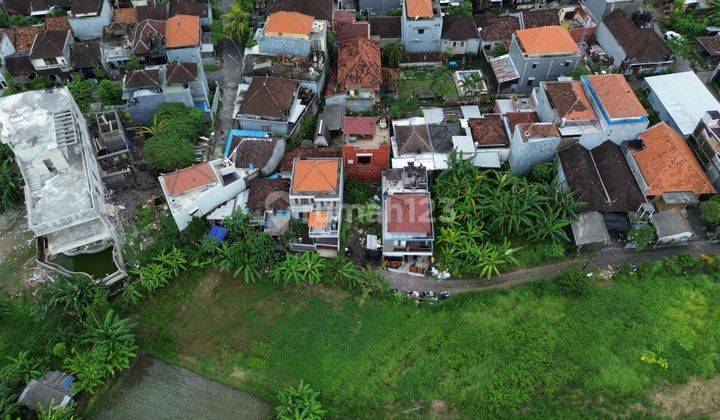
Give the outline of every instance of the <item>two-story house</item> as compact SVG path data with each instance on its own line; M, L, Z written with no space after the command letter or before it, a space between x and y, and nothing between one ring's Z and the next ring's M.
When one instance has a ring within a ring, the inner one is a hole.
M30 74L34 72L29 55L34 41L37 35L44 30L40 27L30 26L28 27L18 27L6 29L0 35L0 63L5 71L16 83L21 84L26 83L29 79ZM3 74L3 81L5 79Z
M431 194L430 196L427 171L423 166L409 165L403 168L397 168L385 170L382 175L382 250L385 266L392 269L400 269L405 268L411 272L421 273L430 268L431 259L433 254L434 235Z
M290 208L292 217L308 224L308 235L307 242L291 243L290 250L315 251L324 256L336 256L340 246L340 235L342 219L343 191L344 178L342 158L327 158L325 159L295 159L293 163L290 191Z
M167 22L158 20L149 19L139 22L135 27L131 46L132 54L149 63L158 60L166 59L166 42Z
M168 62L176 61L181 62L201 62L203 58L202 51L201 26L199 17L190 15L177 15L168 19L166 27L165 44L167 58Z
M87 40L99 38L103 35L103 29L112 22L113 16L113 9L109 0L73 0L68 17L69 23L75 36L81 40Z
M478 29L472 17L458 14L448 15L443 16L441 42L441 51L449 53L453 55L477 54L480 46L480 39Z
M287 12L294 12L314 17L316 19L331 22L334 8L334 4L333 0L256 0L256 7L261 13L263 8L266 12L261 14L267 15L282 11Z
M578 46L565 28L558 26L549 26L516 31L511 41L509 56L517 72L518 78L511 90L516 93L528 93L542 81L554 80L571 72L577 65L580 59L580 51Z
M402 4L401 37L402 42L407 52L413 53L441 52L441 47L443 19L439 4L433 0L404 0Z
M345 170L348 177L354 178L364 182L376 183L381 181L382 171L390 167L390 158L391 150L389 129L386 117L361 117L345 116L343 122L343 154Z
M342 43L339 50L338 59L336 85L330 87L326 100L326 104L344 104L349 111L358 112L366 111L373 107L380 99L380 89L383 82L381 63L381 53L380 46L377 42L364 38L356 38Z
M255 77L249 85L244 83L239 85L234 107L233 114L242 129L269 132L285 135L292 134L311 101L315 99L315 94L307 89L301 88L297 80L272 77Z
M327 58L327 21L316 19L312 16L294 12L288 12L280 11L268 16L263 26L257 29L254 36L257 46L250 51L260 53L258 54L307 57L313 52L320 52Z
M72 31L43 31L36 35L30 54L30 59L33 67L38 75L45 75L53 77L57 77L61 74L70 70L69 62L70 46L73 42Z
M720 112L714 110L706 113L696 127L688 141L696 156L699 162L705 170L705 172L716 190L720 191Z
M203 28L210 29L213 19L212 1L208 0L171 0L168 4L168 16L185 15L193 15L199 17Z

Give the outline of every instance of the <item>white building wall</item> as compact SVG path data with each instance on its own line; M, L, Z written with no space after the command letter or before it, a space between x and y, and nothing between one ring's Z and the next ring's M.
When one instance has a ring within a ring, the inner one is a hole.
M81 40L88 40L102 37L104 28L112 22L113 14L113 10L108 0L104 0L101 9L99 16L71 17L69 19L69 23L76 37Z

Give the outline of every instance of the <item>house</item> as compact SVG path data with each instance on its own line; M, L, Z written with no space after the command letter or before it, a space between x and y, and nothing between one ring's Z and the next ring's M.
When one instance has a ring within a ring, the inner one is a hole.
M708 177L716 190L720 191L720 112L716 111L709 111L704 115L688 141Z
M643 75L660 73L669 70L673 64L673 53L653 28L639 28L629 19L625 12L619 9L607 15L599 25L596 34L596 41L613 60L613 66L625 75Z
M186 15L198 16L200 19L202 27L210 29L213 19L212 2L205 0L171 0L168 4L168 12L169 16Z
M403 168L396 168L385 170L382 176L382 250L385 266L392 269L400 269L404 266L411 272L422 273L430 267L434 244L434 230L432 212L432 203L429 187L427 170L423 166L409 165Z
M106 284L113 284L126 276L122 254L123 237L116 208L107 199L108 195L102 182L87 124L68 89L64 87L58 89L30 91L13 95L0 99L0 140L11 148L25 183L25 198L28 227L36 237L38 253L37 260L42 268L64 275L69 275L68 269L62 266L61 259L81 254L93 254L105 251L110 252L115 268L99 280Z
M11 28L0 31L0 64L12 78L16 83L23 84L29 80L29 75L35 71L29 56L36 36L44 30L40 27L30 26L28 27L19 27ZM0 76L2 83L0 88L5 89L7 85L4 75Z
M271 132L286 135L290 135L295 129L303 114L315 96L312 92L300 88L299 83L295 80L272 77L255 77L249 85L245 84L239 84L233 113L234 117L239 123L241 129Z
M44 26L45 30L49 30L53 31L60 30L72 30L69 20L68 16L56 16L54 17L46 17L44 21Z
M40 75L45 75L54 77L58 77L61 73L70 71L69 60L70 46L73 41L72 31L43 31L36 35L30 54L31 63L36 72Z
M168 19L166 27L165 40L166 53L168 62L176 61L181 62L193 62L197 63L203 61L200 18L198 16L186 15L177 15Z
M131 48L134 55L142 58L148 61L163 59L166 57L166 44L167 22L163 21L149 19L140 22L136 25L134 30ZM190 57L190 62L194 59Z
M248 183L246 209L250 216L250 223L262 227L265 232L274 236L280 236L286 232L290 221L290 202L289 198L290 180L286 178L265 179L255 178Z
M480 15L475 15L474 19L480 35L481 49L488 52L493 50L499 44L509 46L513 33L521 29L519 16L511 15L498 15L487 11Z
M315 19L319 20L323 20L328 22L332 21L333 11L334 8L332 0L265 0L266 5L265 7L267 15L282 11L287 12L293 12L311 16Z
M401 39L405 48L408 53L429 53L441 51L442 28L443 22L441 10L439 4L434 0L404 0L402 4L401 35Z
M377 42L363 38L357 38L345 42L341 45L338 53L337 76L334 92L326 98L326 104L339 104L344 103L347 109L354 112L360 112L370 110L380 99L380 89L383 82L381 63L381 55L380 46Z
M354 10L338 10L334 12L333 19L333 29L336 43L341 45L343 42L358 38L370 39L370 23L366 21L356 21L356 14Z
M170 173L162 175L158 178L172 215L179 230L185 229L194 217L202 217L247 189L247 183L258 175L259 169L250 170L237 168L232 162L225 158L222 158L199 164Z
M335 256L339 250L343 205L343 189L344 179L342 158L328 158L304 159L296 158L293 162L290 190L290 210L293 218L307 224L308 228L308 237L306 241L291 244L289 249L297 251L316 251L324 256Z
M557 169L558 173L557 182L560 188L572 192L575 201L584 203L579 211L583 212L616 213L624 214L639 211L647 202L637 183L620 147L610 141L606 141L590 151L577 143L572 144L559 150L557 154Z
M261 175L267 177L274 174L282 161L286 146L285 139L268 137L266 138L250 138L237 136L232 138L229 148L228 158L239 168L259 169Z
M95 69L102 68L102 59L100 43L98 42L79 42L71 45L70 47L69 62L71 71L79 73L88 78L94 77Z
M677 204L697 204L700 196L717 193L715 189L687 143L669 124L662 122L651 127L640 135L641 147L636 147L631 143L624 144L626 158L639 186L644 196L654 200L661 201L668 205Z
M313 53L320 52L327 57L327 21L315 19L311 16L298 13L280 11L268 16L263 26L257 29L253 39L257 42L257 46L250 49L252 53L275 56L279 55L286 56L308 57Z
M103 34L103 29L112 22L113 16L113 9L109 0L73 0L68 17L69 23L76 38L80 40L88 40L100 38Z
M576 43L565 28L558 26L549 26L516 31L511 41L509 57L519 77L511 89L515 93L528 93L542 81L554 80L571 72L578 64L580 57L580 51Z
M401 34L402 20L401 16L369 16L370 30L370 38L380 43L383 47L388 44L401 40Z
M509 137L507 133L502 115L498 113L487 113L478 118L470 118L467 121L476 150L476 166L485 167L491 166L499 168L509 159L510 149ZM498 162L495 165L480 164L484 161Z
M71 6L71 0L4 0L2 5L9 16L16 14L33 17L42 17L46 15L53 9L59 9L67 11Z
M592 19L587 9L582 5L570 5L564 6L557 10L556 17L559 17L559 22L554 23L567 28L573 39L578 43L589 40L595 36L597 28L597 24Z
M642 0L584 0L583 4L584 4L591 16L598 25L601 23L604 17L617 10L622 10L627 15L631 16L640 10L643 2Z
M552 162L561 141L560 133L554 123L540 122L536 112L513 112L503 114L506 129L510 136L510 148L509 161L512 172L516 174L525 174L538 164Z
M71 388L75 378L71 376L58 371L52 371L47 373L38 379L31 379L23 390L18 399L18 403L22 406L28 407L32 411L48 411L52 408L56 409L64 407L73 406L75 402L73 397L77 393Z
M325 58L323 54L315 53L306 58L285 56L249 55L244 55L243 67L241 76L243 83L250 84L255 77L272 77L297 80L302 88L305 88L317 94L324 89L327 76L326 73Z
M684 137L689 137L707 112L720 110L720 103L693 71L675 73L648 77L644 79L644 85L647 92L648 103L657 112L660 119L671 126Z
M281 162L279 170L282 177L289 179L292 177L292 172L295 159L320 159L333 158L342 159L342 147L298 147L284 154Z
M677 208L670 208L670 209L654 213L649 217L651 224L655 227L657 238L657 244L679 243L686 242L692 239L694 235L692 228L685 216L684 212Z
M441 51L449 53L453 55L477 54L480 46L479 32L472 17L466 16L458 14L446 15L443 17L441 38Z
M342 129L343 133L343 157L346 176L357 179L362 182L380 183L383 170L390 168L390 156L391 150L389 129L386 117L359 117L345 116Z
M359 10L365 12L368 16L373 15L385 15L390 11L394 9L400 9L402 6L402 0L359 0Z
M149 66L142 70L128 72L123 79L123 100L126 100L126 110L137 124L151 124L154 111L161 105L167 103L181 103L190 108L197 108L203 110L210 120L212 116L210 108L208 83L201 63L172 63L168 65Z

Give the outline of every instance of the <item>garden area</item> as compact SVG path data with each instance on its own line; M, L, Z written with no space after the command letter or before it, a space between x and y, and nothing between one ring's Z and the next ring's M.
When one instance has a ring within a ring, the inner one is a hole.
M453 78L453 74L452 70L444 68L438 68L436 69L409 69L401 70L399 77L396 79L398 84L397 91L400 99L414 98L427 99L433 99L437 97L453 100L458 100L459 96Z

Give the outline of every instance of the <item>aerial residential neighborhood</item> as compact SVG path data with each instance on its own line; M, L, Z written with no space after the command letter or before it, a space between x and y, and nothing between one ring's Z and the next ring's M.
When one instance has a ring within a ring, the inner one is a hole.
M720 413L720 345L720 34L720 5L702 0L559 0L0 0L0 419L127 419L518 418L717 417Z

